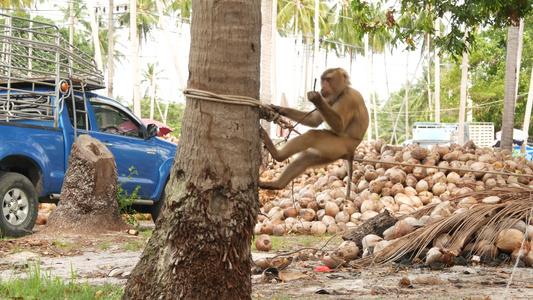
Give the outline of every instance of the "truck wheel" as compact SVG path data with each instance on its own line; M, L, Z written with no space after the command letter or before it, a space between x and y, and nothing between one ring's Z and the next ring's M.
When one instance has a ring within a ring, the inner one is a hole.
M160 213L162 207L165 201L166 195L164 189L159 200L155 202L154 203L151 207L150 205L150 213L154 222L155 223Z
M20 237L31 232L35 224L38 213L38 202L36 192L32 184L28 178L18 173L8 172L0 172L0 207L1 211L0 218L0 236Z

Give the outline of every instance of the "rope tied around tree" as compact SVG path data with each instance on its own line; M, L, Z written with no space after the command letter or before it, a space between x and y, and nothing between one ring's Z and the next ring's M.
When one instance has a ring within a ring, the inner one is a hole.
M185 89L183 92L186 97L193 99L209 101L222 103L236 105L242 105L247 106L258 107L260 111L260 119L275 123L284 129L288 129L294 132L294 126L290 124L290 122L286 120L277 112L271 107L262 103L261 101L250 97L235 95L221 95L214 93L202 90L192 89Z

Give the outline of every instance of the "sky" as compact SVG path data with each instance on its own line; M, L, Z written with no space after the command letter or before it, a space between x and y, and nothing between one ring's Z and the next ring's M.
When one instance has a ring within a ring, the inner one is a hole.
M318 66L319 72L331 67L343 67L350 73L352 86L360 91L369 105L369 93L371 89L373 73L373 86L380 99L387 98L387 90L391 92L398 91L405 83L406 76L411 80L416 69L417 76L421 75L423 65L417 66L420 56L418 51L408 53L400 47L394 50L394 54L387 53L374 55L372 67L373 72L369 71L370 67L364 56L357 56L350 71L350 63L348 58L339 58L333 52L327 53L322 49L318 56ZM162 28L154 30L147 41L143 41L139 63L142 72L147 69L147 64L157 62L162 79L157 83L161 89L159 96L163 101L180 102L184 103L184 98L180 90L186 87L181 87L178 78L171 56L170 47L174 49L177 54L180 65L180 70L186 84L188 69L188 57L190 41L190 29L188 24L183 24L179 27L174 24L175 19L171 20L167 18L171 30L170 46ZM294 56L295 37L282 37L278 35L276 42L276 93L271 102L278 104L285 93L292 107L297 95L302 98L306 93L304 86L305 57L304 44L298 43L296 60ZM125 55L124 63L116 63L114 81L114 96L128 101L133 95L131 62L130 42L127 38L129 30L126 26L115 30L120 36L120 41L114 48ZM37 5L38 14L52 19L59 20L63 18L63 14L56 6L68 7L68 1L50 0L46 3ZM96 7L104 7L108 11L108 2L101 0L92 0ZM115 0L114 4L118 6L128 5L129 1ZM314 78L309 75L308 89L312 89ZM122 7L115 15L126 12ZM102 13L103 17L107 20L107 13ZM387 67L385 67L384 55L386 55ZM312 72L312 60L309 65ZM410 71L406 74L406 67ZM102 95L107 92L102 90ZM386 78L388 78L388 89ZM311 51L311 60L313 55Z

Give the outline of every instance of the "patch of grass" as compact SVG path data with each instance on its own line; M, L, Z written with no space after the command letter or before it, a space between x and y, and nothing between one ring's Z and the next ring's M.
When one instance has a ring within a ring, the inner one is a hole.
M102 250L106 250L110 248L108 247L110 247L108 243L104 243L100 245L100 249Z
M154 230L148 229L146 230L141 230L140 233L143 237L150 237L152 235L153 231Z
M73 248L73 243L68 241L61 240L57 240L52 243L55 246L67 248Z
M302 247L318 247L326 243L329 238L331 238L331 235L326 233L326 234L320 236L304 235L295 235L293 234L281 236L275 236L271 235L269 236L272 243L272 251L295 250ZM253 237L252 244L252 251L257 251L257 248L255 247L255 243L259 235ZM331 241L327 244L332 245L340 244L340 242Z
M0 294L2 299L67 299L71 300L76 299L121 299L123 292L123 287L106 284L102 286L92 286L87 283L76 283L76 273L72 271L72 275L70 280L64 280L59 277L52 277L50 273L41 273L39 262L27 263L30 267L26 269L26 278L22 280L20 276L11 277L7 282L0 279Z
M132 251L137 251L141 249L144 245L142 242L138 241L131 241L123 245L123 249L125 250Z

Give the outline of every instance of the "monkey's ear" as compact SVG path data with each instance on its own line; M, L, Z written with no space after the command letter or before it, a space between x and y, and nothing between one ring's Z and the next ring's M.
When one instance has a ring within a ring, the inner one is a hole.
M344 78L344 82L348 85L351 85L350 78L350 77L347 71L343 69L340 70L342 70L342 74Z

